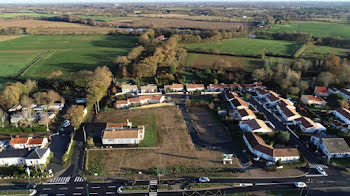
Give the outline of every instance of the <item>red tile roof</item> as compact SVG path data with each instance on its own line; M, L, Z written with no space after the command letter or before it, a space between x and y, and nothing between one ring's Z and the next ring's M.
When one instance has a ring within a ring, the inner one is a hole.
M204 84L186 84L186 88L189 89L204 88Z
M269 92L262 88L256 88L256 90L260 95L264 95L269 93Z
M42 144L44 139L45 138L31 138L33 139L29 139L28 144L31 145Z
M210 88L221 89L228 88L228 85L226 84L210 84L210 86L209 84Z
M128 104L128 100L117 100L116 102L117 106L119 104Z
M290 117L294 116L298 114L297 112L287 107L282 107L280 108L284 114L288 117Z
M235 99L234 99L231 101L232 103L235 107L244 106L248 107L247 103L240 98L238 97Z
M169 89L167 88L171 89L174 89L183 88L183 84L173 84L171 85L164 85L164 89Z
M322 93L327 93L328 94L329 93L327 88L322 86L316 86L315 88L317 92Z
M26 144L28 140L28 138L11 138L10 145L21 144Z
M227 93L225 94L226 96L229 100L232 99L239 97L237 93L233 92L229 92L231 93Z
M308 95L301 95L304 97L308 100L310 101L317 102L325 102L325 100L318 96Z
M128 126L128 122L124 122L120 123L108 123L106 124L106 128L117 128L124 127Z
M294 120L300 122L302 126L306 128L310 128L314 126L311 121L310 123L310 120L312 119L306 119L305 117L301 117Z
M135 130L121 130L109 131L105 130L103 133L103 139L110 139L127 138L138 138L138 130L134 129Z
M269 102L273 102L279 100L279 99L278 95L277 97L275 93L271 93L266 97L271 101Z

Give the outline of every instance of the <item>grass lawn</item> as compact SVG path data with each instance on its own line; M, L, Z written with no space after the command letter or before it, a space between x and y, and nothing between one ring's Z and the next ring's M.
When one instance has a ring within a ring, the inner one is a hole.
M36 17L42 17L40 16L51 17L59 15L57 14L45 14L30 12L31 13L27 12L20 12L16 13L0 13L0 18L3 19L12 19L19 16Z
M31 194L31 191L27 190L1 190L0 193L0 195L27 195Z
M350 25L343 24L327 23L321 23L309 24L297 23L295 24L291 24L275 25L271 28L265 30L265 31L272 32L302 32L311 34L316 37L338 36L342 38L346 39L350 38Z
M343 166L349 167L350 165L350 158L341 158L337 159L339 158L335 158L330 160L331 165L336 166L345 167Z
M350 53L350 49L336 48L325 46L308 45L305 49L303 53L306 56L310 57L314 57L320 55L324 55L329 54L343 57L347 57Z
M21 77L25 79L29 78L38 79L49 76L53 71L62 71L65 77L69 77L70 73L85 69L92 70L96 67L102 65L113 67L113 60L119 55L125 55L130 51L137 39L135 36L126 36L118 35L114 36L102 35L56 35L52 36L46 35L35 35L31 36L25 36L15 39L0 42L0 63L3 62L7 65L0 68L0 75L7 76L11 75L15 73L29 62L42 51L52 51L50 54L44 57L30 67Z
M267 53L275 55L287 55L292 56L303 44L299 43L284 41L274 40L252 39L231 39L215 43L209 43L189 44L185 46L193 50L204 50L208 52L215 50L222 54L248 55L257 56L261 56L264 50Z

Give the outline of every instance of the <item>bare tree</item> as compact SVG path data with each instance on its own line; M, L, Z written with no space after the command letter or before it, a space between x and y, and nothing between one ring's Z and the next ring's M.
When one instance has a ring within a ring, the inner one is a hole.
M6 118L7 118L7 113L5 112L0 108L0 122L2 129L4 127Z
M40 119L41 117L40 121L46 125L47 129L48 132L49 130L49 125L50 121L49 114L46 112L44 112L44 114L43 112L41 116Z
M24 122L31 127L32 127L33 116L33 112L31 107L34 102L31 98L25 95L21 99L21 104L23 107L22 111L22 115L24 119Z

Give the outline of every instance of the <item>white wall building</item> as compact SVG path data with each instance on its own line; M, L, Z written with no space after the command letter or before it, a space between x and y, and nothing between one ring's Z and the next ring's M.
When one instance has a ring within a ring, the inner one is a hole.
M315 136L312 136L310 139L311 142L315 145L320 148L322 152L326 155L328 160L332 159L333 158L346 158L350 157L350 148L343 138L323 138Z
M350 125L350 111L344 108L340 108L334 111L334 115L343 122L348 125Z

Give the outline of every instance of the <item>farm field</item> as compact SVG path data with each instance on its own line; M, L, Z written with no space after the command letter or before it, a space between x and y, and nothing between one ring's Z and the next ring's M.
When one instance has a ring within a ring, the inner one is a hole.
M310 45L306 47L303 53L305 56L309 57L313 57L317 55L324 55L328 54L335 55L343 57L347 57L350 53L350 49L339 48L335 48L331 47L323 46Z
M257 56L261 56L265 50L266 54L281 55L285 55L292 56L302 45L302 43L291 42L285 41L272 40L254 39L232 39L214 43L208 43L190 44L184 45L191 50L198 51L202 51L211 52L215 51L215 53L238 55Z
M81 18L86 19L90 19L88 18L100 21L110 22L111 21L115 21L128 19L132 19L132 17L116 16L98 16L82 15L76 15L79 16Z
M119 55L123 55L127 54L137 40L137 38L133 36L118 36L96 35L62 35L48 36L44 35L36 36L25 36L15 39L0 42L0 61L6 62L5 66L1 66L0 69L2 76L10 76L31 61L39 52L48 52L48 54L34 64L24 73L20 77L24 79L38 79L49 76L53 71L62 71L64 77L69 77L70 73L85 69L91 70L100 65L113 66L113 59ZM11 70L10 72L5 70Z
M308 24L301 23L297 23L295 24L291 24L275 25L271 28L265 30L265 31L272 32L302 32L311 34L316 37L338 36L344 39L350 38L350 25L343 24L329 23L317 23L313 24L307 23Z
M145 115L151 115L156 121L157 127L157 131L159 135L159 148L155 149L130 150L126 149L93 150L89 150L88 157L88 167L89 171L94 171L98 170L102 173L109 174L124 174L128 171L142 171L154 168L166 168L174 166L179 166L185 168L211 168L238 167L238 160L234 160L233 165L222 165L222 159L223 153L219 151L203 149L197 150L194 146L191 140L180 110L176 107L164 107L148 109L132 110L132 112L125 110L121 110L105 113L101 113L97 118L97 122L104 122L112 118L118 122L132 116L134 117L128 119L133 123L141 119ZM148 130L146 126L146 135ZM127 113L127 117L123 115ZM143 122L147 122L147 118Z
M12 19L20 16L35 17L39 17L43 16L48 17L56 16L59 14L46 14L31 12L20 12L16 13L0 13L0 18L5 19Z

